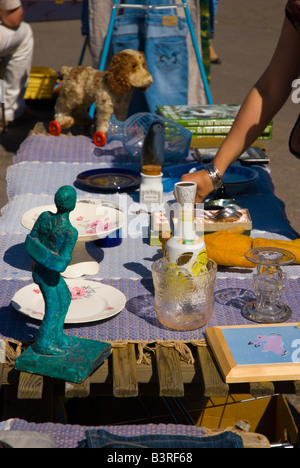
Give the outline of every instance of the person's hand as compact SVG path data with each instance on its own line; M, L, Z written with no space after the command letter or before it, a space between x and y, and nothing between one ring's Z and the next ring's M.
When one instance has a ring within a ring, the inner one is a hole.
M196 182L197 184L197 191L195 200L195 204L197 203L201 203L206 196L211 192L215 189L214 188L211 180L206 170L201 170L196 172L184 174L181 178L180 182Z

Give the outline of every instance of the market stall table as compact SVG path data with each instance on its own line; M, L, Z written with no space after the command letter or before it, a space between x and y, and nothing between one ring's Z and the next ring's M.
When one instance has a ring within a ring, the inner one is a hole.
M7 173L7 190L9 201L2 211L0 226L1 243L0 250L1 285L0 310L0 337L14 350L13 343L29 343L35 340L39 322L15 310L10 303L15 293L25 286L32 284L31 273L31 261L23 247L25 237L28 232L21 224L22 216L29 210L38 206L52 204L55 191L62 185L68 184L76 186L78 199L98 200L103 198L122 204L127 214L127 222L123 229L119 245L108 246L101 241L88 243L87 248L90 254L99 264L99 273L85 279L114 286L125 294L127 300L124 310L107 320L81 324L66 324L65 331L70 335L111 342L113 349L112 355L83 385L65 384L66 395L89 395L89 384L96 382L113 386L113 395L120 397L136 396L139 392L139 384L156 381L158 386L156 392L163 396L183 396L187 390L206 396L221 396L240 392L240 386L225 384L204 341L206 328L216 325L242 325L248 323L241 315L241 303L233 299L225 304L218 301L217 291L251 291L252 271L233 268L219 268L217 273L215 314L205 327L189 332L173 331L160 324L155 317L151 263L162 255L160 247L150 246L148 216L135 210L140 197L138 191L118 193L87 191L75 182L77 175L85 170L116 166L137 169L140 163L129 158L126 152L117 141L103 148L96 148L88 137L32 135L23 143ZM254 166L260 177L246 190L234 195L241 206L249 209L253 224L252 236L292 239L299 236L291 227L286 217L283 203L275 196L268 167ZM300 322L299 294L300 266L294 265L286 267L287 279L283 299L293 310L292 322ZM172 200L174 183L183 172L200 167L191 154L187 159L164 167L164 201ZM260 385L248 384L246 392L256 396L263 394L272 395L279 391L286 393L299 393L299 382L275 383L271 382ZM19 398L41 398L43 389L43 377L30 375L20 375ZM11 368L6 367L3 382L7 383ZM156 378L156 365L158 370L158 382Z
M34 162L43 163L61 163L60 169L65 164L86 164L85 170L115 165L134 169L140 167L139 161L130 157L119 141L114 141L102 148L96 147L90 138L83 136L68 136L62 135L57 137L35 134L28 137L23 143L13 159L13 164ZM289 238L299 237L293 229L287 219L283 202L274 195L274 189L268 167L261 165L252 166L258 172L259 178L244 192L236 193L235 198L241 206L250 210L255 229L282 234ZM169 168L165 178L165 191L170 193L169 199L172 197L173 187L177 174L187 172L194 167L200 167L199 163L195 161L192 150L186 160L175 161L173 167ZM36 182L40 183L41 194L50 192L47 188L43 190L42 181L40 177ZM251 148L249 151L259 154L262 150L258 148ZM93 195L83 192L84 197ZM138 201L138 192L133 200ZM175 166L181 166L179 173ZM32 185L28 193L32 193ZM42 168L47 171L47 165ZM77 166L78 170L83 166ZM11 194L15 196L16 192Z

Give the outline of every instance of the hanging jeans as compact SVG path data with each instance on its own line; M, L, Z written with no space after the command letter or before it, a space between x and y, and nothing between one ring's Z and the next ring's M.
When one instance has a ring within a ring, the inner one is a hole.
M141 50L144 51L144 25L145 19L143 14L134 13L130 14L130 9L127 14L116 17L114 31L112 36L111 47L113 55L125 49ZM139 112L149 112L149 108L146 100L145 93L139 92L138 90L134 90L128 113L128 117Z
M170 9L160 10L140 10L125 10L123 14L116 19L112 40L112 49L114 54L124 49L129 48L144 51L149 70L153 77L153 83L143 97L135 92L129 114L145 111L156 112L156 105L177 104L188 104L188 47L187 42L188 26L185 18L181 18L174 14L175 9ZM146 4L148 1L128 0L124 3L133 4ZM158 0L149 0L148 4L159 5L163 2ZM172 5L173 0L165 3Z
M105 8L103 8L103 2L99 0L88 0L89 6L89 33L93 67L98 68L102 54L104 39L105 39L112 10L113 0L105 0ZM189 104L207 104L202 80L191 39L190 34L188 34L189 64L188 70L189 80ZM145 34L143 21L141 29L134 29L130 31L130 27L125 31L128 37L126 41L126 34L123 39L121 36L119 17L131 14L144 16L145 12L142 10L128 9L120 11L124 15L118 15L115 22L117 26L114 30L113 38L115 50L122 48L121 42L124 38L124 48L129 47L133 47L137 36L137 42L142 50L145 50L144 43ZM200 11L200 7L199 0L188 0L188 5L197 39L201 50ZM175 14L175 9L169 10L153 10L153 14L166 15ZM144 100L144 104L147 111L148 106L145 100L145 96L141 93L136 92L132 102L140 100ZM178 14L185 18L184 8L177 8ZM144 0L130 0L129 4L141 4ZM131 20L133 29L136 22ZM111 58L111 54L109 54L107 64ZM160 3L166 3L166 0L161 0Z
M153 77L153 84L147 92L146 97L151 113L155 111L157 105L179 105L188 103L188 50L186 36L187 38L188 29L186 19L175 16L177 24L176 26L166 26L162 25L162 15L157 15L149 14L146 20L146 30L145 53L149 69Z
M218 6L219 0L209 0L210 12L210 20L211 38L215 37L214 36L214 26L216 14Z

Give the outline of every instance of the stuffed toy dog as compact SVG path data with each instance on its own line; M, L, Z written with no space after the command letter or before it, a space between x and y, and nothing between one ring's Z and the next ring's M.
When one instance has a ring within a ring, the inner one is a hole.
M55 121L51 122L49 126L50 133L54 134L59 134L62 128L68 128L76 123L86 126L90 124L90 118L88 112L91 105L95 102L96 110L96 131L105 135L108 131L109 123L112 114L115 114L116 118L122 121L126 120L129 106L133 91L136 88L144 92L149 88L153 81L152 77L148 70L144 54L138 51L127 49L114 55L107 71L101 72L89 66L66 67L62 67L61 72L63 79L61 89L55 107Z

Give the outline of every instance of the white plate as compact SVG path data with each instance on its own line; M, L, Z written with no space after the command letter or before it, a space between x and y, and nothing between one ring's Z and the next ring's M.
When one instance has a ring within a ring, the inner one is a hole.
M87 199L85 200L78 200L75 209L70 214L70 222L78 231L78 239L82 241L87 242L108 236L108 235L122 227L125 222L125 215L118 204L107 200L99 200ZM46 211L55 213L58 211L53 203L52 205L40 206L27 211L24 215L21 222L24 227L30 231L31 231L40 214Z
M67 324L83 323L99 321L109 318L117 314L125 307L126 301L125 295L117 289L111 286L103 284L99 282L79 279L69 279L67 283L72 293L72 300L65 322ZM37 284L33 283L21 289L15 294L12 300L13 307L18 311L36 320L42 321L44 317L44 299Z

